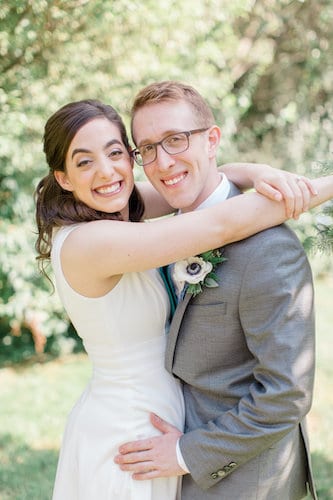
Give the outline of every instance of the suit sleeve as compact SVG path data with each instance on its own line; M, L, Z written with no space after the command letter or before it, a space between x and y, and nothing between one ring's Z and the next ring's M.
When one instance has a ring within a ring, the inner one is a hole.
M194 480L204 489L209 488L278 441L299 424L311 407L314 375L314 322L312 277L307 259L297 240L286 231L278 238L262 237L248 257L239 297L239 315L248 348L253 356L253 379L248 392L240 398L237 405L201 427L184 434L180 440L180 448L186 463Z

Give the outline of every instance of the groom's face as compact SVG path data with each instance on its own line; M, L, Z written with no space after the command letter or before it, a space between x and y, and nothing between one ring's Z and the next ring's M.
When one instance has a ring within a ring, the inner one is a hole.
M216 168L211 166L215 161L216 149L212 150L211 143L211 135L217 127L211 127L206 131L195 134L189 136L189 146L187 150L176 154L169 154L158 144L156 159L143 167L147 178L172 207L186 211L193 210L209 196L220 180ZM158 103L145 105L136 112L133 119L133 138L137 147L156 143L173 134L205 127L196 116L190 104L182 100L178 101L166 101Z

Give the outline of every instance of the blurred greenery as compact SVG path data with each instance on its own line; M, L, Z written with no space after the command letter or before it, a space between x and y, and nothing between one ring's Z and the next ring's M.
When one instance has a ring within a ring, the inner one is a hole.
M333 12L331 0L213 0L159 0L11 0L0 3L0 224L0 360L21 361L34 353L40 357L45 350L51 355L79 348L74 341L56 294L51 294L49 284L38 275L34 250L36 234L32 194L38 180L47 172L41 146L44 122L58 107L72 100L95 97L112 103L129 124L128 112L133 96L141 87L154 80L177 79L193 84L208 100L223 131L220 161L259 161L303 174L316 175L323 166L332 172L333 124L331 119L333 108ZM311 214L296 224L300 237L326 251L332 248L332 204L318 220ZM333 268L327 257L321 271Z
M84 354L62 356L48 362L38 363L27 362L19 365L0 369L0 500L48 500L51 496L57 461L59 448L67 415L86 384L91 372L91 366ZM331 355L333 344L332 330L333 314L331 303L333 288L333 278L324 280L316 280L317 334L317 366L313 406L308 421L314 472L319 500L331 500L333 496L333 434L331 425L333 416L333 395L329 385L333 375Z

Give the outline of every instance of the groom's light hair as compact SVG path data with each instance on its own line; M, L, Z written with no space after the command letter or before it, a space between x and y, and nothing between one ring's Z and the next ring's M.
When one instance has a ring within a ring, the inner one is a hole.
M153 83L143 88L136 96L133 103L131 111L131 126L132 138L133 136L133 120L137 111L150 104L157 104L163 102L176 102L181 100L186 102L194 109L194 116L198 127L210 127L215 124L215 120L212 111L200 93L191 86L177 81L164 81Z

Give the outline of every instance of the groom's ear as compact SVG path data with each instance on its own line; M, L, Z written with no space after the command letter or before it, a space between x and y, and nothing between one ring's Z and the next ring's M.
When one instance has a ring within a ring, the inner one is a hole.
M208 150L209 157L211 158L216 156L219 147L221 136L221 131L220 129L216 124L209 129L208 134L209 145Z

